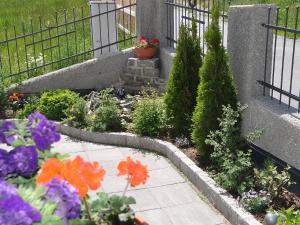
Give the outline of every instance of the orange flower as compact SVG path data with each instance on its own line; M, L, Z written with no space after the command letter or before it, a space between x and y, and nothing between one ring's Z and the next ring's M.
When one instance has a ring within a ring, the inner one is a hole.
M48 159L43 165L39 174L37 178L37 184L44 184L50 182L54 178L62 179L65 180L77 189L81 198L84 198L87 194L89 190L97 190L101 186L101 182L105 174L105 170L96 162L92 163L84 161L79 155L73 160L69 160L64 163L56 159Z
M118 176L120 176L127 175L131 186L134 187L135 187L141 184L145 184L148 177L149 177L147 167L143 165L138 161L134 161L130 158L132 157L128 157L126 161L121 161L118 166L119 173Z

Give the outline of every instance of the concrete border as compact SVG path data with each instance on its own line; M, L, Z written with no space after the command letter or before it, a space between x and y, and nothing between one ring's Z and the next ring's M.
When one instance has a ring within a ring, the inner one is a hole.
M218 210L234 225L262 225L255 217L239 206L238 201L236 200L222 188L218 187L214 180L204 171L200 168L189 158L174 145L168 142L157 139L154 139L146 137L142 137L128 133L101 133L85 131L57 123L58 132L85 141L103 144L144 149L158 153L168 158L196 187L210 202Z

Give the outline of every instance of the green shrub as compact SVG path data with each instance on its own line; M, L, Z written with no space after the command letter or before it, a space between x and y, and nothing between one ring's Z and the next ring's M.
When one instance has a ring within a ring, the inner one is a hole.
M135 109L133 113L133 129L135 133L145 136L156 137L164 133L166 129L167 120L165 106L163 99L158 97L156 94L152 94L149 96L144 97L136 103Z
M268 160L265 163L264 167L262 170L254 169L257 187L268 192L270 194L271 200L275 200L280 197L283 196L284 188L289 186L293 184L289 171L291 167L289 166L286 167L280 172L279 173L277 167L272 161Z
M250 212L254 214L259 213L265 213L269 206L270 202L269 196L268 196L267 192L263 191L261 191L258 193L254 191L250 191L242 194L242 197L241 202L244 208L248 210Z
M300 211L293 208L288 208L288 209L280 211L279 214L277 225L296 225L300 224Z
M86 103L85 99L80 97L77 100L74 104L69 106L66 111L66 118L64 121L64 123L68 124L70 126L77 128L85 128L87 125L86 116L87 114Z
M41 95L39 103L37 107L37 111L38 111L45 115L48 119L60 121L66 118L65 114L65 110L71 105L72 105L78 100L79 96L78 94L72 91L68 90L56 90L54 91L49 91L45 92Z
M90 117L89 115L88 123L92 131L99 131L101 132L106 131L118 131L122 130L122 125L120 117L120 110L118 106L117 101L113 96L113 90L111 89L104 89L106 90L102 90L97 98L96 104L96 108L94 112Z
M4 90L3 83L2 85L0 81L0 118L4 118L5 114L5 110L8 105L7 95L5 89Z
M196 105L197 89L199 82L199 69L202 64L200 41L197 35L197 29L195 21L192 22L192 35L190 32L188 27L183 24L181 25L180 30L178 44L176 50L176 55L174 59L165 97L166 111L167 115L172 126L172 134L176 136L181 135L188 135L190 128L192 114Z
M26 97L26 102L23 109L19 110L17 113L17 118L22 119L26 118L33 112L37 111L37 109L39 102L39 98L36 96L32 96L27 98Z
M229 66L227 53L221 42L221 35L218 24L219 14L217 8L215 6L212 23L205 34L205 38L208 49L203 65L200 70L200 83L198 89L197 104L194 111L192 121L192 139L197 148L200 159L204 162L209 163L210 159L210 154L212 150L212 147L206 144L205 140L210 132L219 129L219 124L217 118L222 117L222 105L230 105L235 111L237 108L237 96Z
M239 129L239 124L241 112L244 109L240 106L238 106L238 110L234 110L229 106L223 106L223 114L222 119L217 119L220 121L219 125L220 129L209 133L206 144L213 146L213 151L211 153L211 159L213 167L215 174L215 179L218 184L225 189L234 194L238 193L240 194L252 188L253 186L253 181L252 176L253 174L251 158L251 150L244 151L239 149L241 146L241 141Z

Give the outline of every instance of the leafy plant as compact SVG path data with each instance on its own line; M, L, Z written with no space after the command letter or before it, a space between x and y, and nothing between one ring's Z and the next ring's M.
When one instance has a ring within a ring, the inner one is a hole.
M100 193L96 193L98 198L90 203L90 206L94 219L99 220L100 223L107 222L109 222L109 225L118 225L122 223L122 225L133 225L135 224L133 220L134 218L134 213L130 206L131 205L136 203L135 199L131 197L122 196L114 195L110 196L106 193L102 192Z
M235 111L237 108L237 95L228 61L228 57L225 49L221 43L221 34L219 28L219 13L216 6L213 11L212 22L205 34L205 38L208 50L204 60L204 63L200 70L200 83L198 89L197 105L196 105L192 120L192 139L198 151L200 158L204 163L208 164L211 158L212 146L205 142L206 139L210 133L220 129L218 119L222 116L222 106L230 105Z
M165 105L162 98L158 97L157 93L153 93L148 96L145 96L140 100L136 103L135 108L133 114L133 129L137 134L145 136L156 137L160 135L165 132L167 124L167 118L166 114Z
M4 118L5 111L7 106L8 106L7 95L5 90L2 84L1 83L0 81L0 118Z
M83 128L87 126L86 116L87 114L86 102L84 98L78 98L76 102L68 107L65 113L67 118L64 121L64 123L76 128Z
M211 153L211 159L214 171L215 171L215 178L217 182L222 187L231 192L240 194L249 189L253 186L251 154L251 150L244 151L239 149L241 145L240 129L239 124L241 113L244 108L239 105L237 111L228 106L223 106L223 114L221 119L218 119L220 129L209 134L206 140L206 144L213 146L213 150Z
M269 205L270 201L268 194L264 191L261 191L258 193L254 191L250 191L242 194L242 198L241 201L243 206L250 212L254 214L259 213L265 213Z
M300 224L300 211L295 209L291 207L285 210L281 210L279 213L278 218L277 225L296 225Z
M46 224L57 225L64 225L64 224L60 217L54 215L54 212L56 208L56 204L49 201L45 202L44 197L45 191L43 187L36 187L35 189L26 187L26 188L22 186L18 188L18 193L23 199L40 212L42 216L42 220L39 222L33 224L40 225Z
M54 91L49 91L45 92L41 95L40 100L37 107L37 111L38 111L45 115L48 119L52 120L56 120L58 121L62 120L66 117L65 114L65 110L67 110L70 105L72 105L78 100L79 96L78 94L72 91L68 90L56 90Z
M95 106L95 111L90 115L88 119L88 123L92 131L120 131L122 128L122 122L120 118L120 110L118 106L117 101L113 96L113 90L111 89L105 89L101 91L97 97Z
M173 126L172 133L176 136L189 134L191 123L191 118L196 104L197 88L200 80L199 75L199 70L202 64L200 41L197 35L197 28L195 20L193 20L192 27L192 34L186 25L182 24L180 30L178 44L176 50L176 55L174 59L165 97L166 111L168 117L171 125Z
M280 172L279 173L277 167L272 161L268 160L265 163L264 167L262 170L254 169L256 184L258 187L266 191L270 194L272 200L275 200L282 195L284 191L284 187L287 187L295 183L291 181L291 176L289 172L289 171L291 167L289 166L286 167Z
M24 108L22 109L17 112L17 118L22 119L26 118L32 113L36 111L39 103L39 98L36 96L29 96L31 97L27 97L25 101Z

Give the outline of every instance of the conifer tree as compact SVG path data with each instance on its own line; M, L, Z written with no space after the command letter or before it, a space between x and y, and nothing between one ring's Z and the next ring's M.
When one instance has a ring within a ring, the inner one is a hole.
M182 24L180 28L179 38L175 56L172 67L165 97L166 111L170 124L172 127L172 135L175 136L182 135L187 136L190 132L192 114L196 105L197 89L199 82L199 69L202 64L200 41L197 35L197 26L195 20L192 21L192 33L186 25Z
M237 108L237 95L229 65L227 52L221 43L222 36L219 27L219 13L216 6L213 11L213 17L212 22L205 34L205 39L207 46L207 53L204 59L204 63L200 70L200 78L201 82L198 88L197 104L192 118L192 140L196 147L201 161L209 163L210 159L210 155L212 148L205 143L205 141L210 132L219 129L219 122L217 118L221 118L222 114L222 105L226 106L230 105L235 111Z

